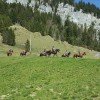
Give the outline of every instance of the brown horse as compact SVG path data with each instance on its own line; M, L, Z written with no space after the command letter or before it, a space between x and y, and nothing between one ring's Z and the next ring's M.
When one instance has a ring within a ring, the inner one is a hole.
M52 50L47 50L46 52L47 56L50 56L52 54Z
M56 50L51 50L51 55L52 53L54 57L56 55L57 57L57 53L61 50L59 49L54 49Z
M77 54L77 53L73 55L73 59L74 58L80 57L81 59L85 54L86 56L86 52L81 53L83 54Z
M62 57L69 57L71 53L71 52L66 53L68 54L63 54Z
M43 53L40 53L40 56L50 56L52 53L55 57L56 54L57 57L57 53L61 50L57 49L54 49L56 50L48 50Z
M42 52L41 54L40 52L40 56L47 56L47 53L46 52Z
M7 52L7 56L11 56L13 52L13 50L11 49Z
M28 51L25 50L25 51L20 52L20 56L26 56L26 55Z

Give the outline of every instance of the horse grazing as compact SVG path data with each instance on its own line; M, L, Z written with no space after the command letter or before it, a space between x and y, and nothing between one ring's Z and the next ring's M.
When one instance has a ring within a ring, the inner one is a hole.
M57 53L61 50L59 49L54 49L56 50L51 50L51 55L52 53L54 57L56 55L57 57Z
M13 52L13 50L11 49L7 52L7 56L11 56Z
M20 52L20 56L26 56L26 55L28 51L25 50L25 51Z
M70 52L63 54L62 57L69 57L71 53L72 52Z
M81 59L85 54L86 56L86 52L81 53L83 54L77 54L77 53L73 55L73 59L74 58L80 57Z

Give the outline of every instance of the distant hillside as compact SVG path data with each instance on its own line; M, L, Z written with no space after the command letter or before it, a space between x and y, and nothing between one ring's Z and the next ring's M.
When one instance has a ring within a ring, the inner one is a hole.
M80 47L76 46L73 46L64 41L65 42L58 41L54 41L54 39L52 37L48 36L43 36L38 32L33 33L22 27L18 25L14 25L10 27L13 29L14 29L14 31L16 38L16 45L15 47L2 44L1 42L0 45L0 56L6 56L7 49L8 51L11 47L14 51L14 55L12 56L19 56L19 54L23 49L24 51L24 47L27 39L30 39L30 35L31 35L32 45L32 55L37 55L38 57L41 51L42 53L44 49L48 49L47 50L52 48L52 46L55 46L55 48L59 48L60 49L60 53L58 53L59 58L66 50L67 50L71 52L71 56L79 50L82 52L86 51L85 52L88 54L84 57L89 58L95 58L96 51L91 50L93 51Z

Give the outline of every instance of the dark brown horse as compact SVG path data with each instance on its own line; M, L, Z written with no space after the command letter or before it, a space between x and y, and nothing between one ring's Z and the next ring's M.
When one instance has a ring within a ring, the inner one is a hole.
M58 49L54 49L56 50L46 50L45 52L41 53L40 52L40 56L50 56L52 53L55 57L56 54L57 57L57 53L61 50Z
M69 57L71 53L72 52L70 52L63 54L62 57Z
M47 50L46 52L47 56L50 56L52 54L52 50Z
M78 54L77 53L73 55L73 59L74 58L80 57L81 59L85 54L86 56L86 52L84 52L81 54L82 53Z
M7 56L11 56L13 52L13 50L11 49L7 52Z
M25 50L25 51L20 52L20 56L26 56L26 55L28 51Z
M54 57L56 55L57 57L57 53L61 50L59 49L54 49L56 50L52 50L51 53L51 55L52 53Z

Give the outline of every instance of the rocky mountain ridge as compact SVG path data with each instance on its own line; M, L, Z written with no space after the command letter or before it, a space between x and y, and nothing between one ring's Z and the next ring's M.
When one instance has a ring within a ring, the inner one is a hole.
M56 14L60 16L62 21L62 24L64 24L64 23L68 16L69 16L70 21L72 21L78 24L79 26L81 25L85 26L83 25L86 24L88 28L91 24L92 23L94 23L94 28L99 31L100 31L100 19L97 18L92 15L94 14L87 14L82 12L82 9L79 10L81 11L74 11L74 7L68 4L63 5L65 4L62 2L63 3L59 3L58 6ZM36 2L39 6L38 9L40 12L49 13L54 13L53 8L47 3L45 3L45 5L43 0L40 0L40 2L37 0L31 0L31 2L29 4L33 9L34 12L34 9ZM7 0L7 3L12 3L16 2L19 3L19 2L24 5L27 5L29 1L30 0Z

